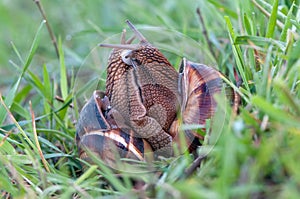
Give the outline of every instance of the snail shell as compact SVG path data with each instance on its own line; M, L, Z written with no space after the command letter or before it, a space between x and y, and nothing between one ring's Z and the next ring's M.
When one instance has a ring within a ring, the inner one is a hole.
M180 74L178 81L179 87L179 91L181 95L181 121L177 120L174 121L170 130L176 132L180 132L179 128L181 124L192 124L203 125L202 129L205 133L205 128L206 120L212 118L218 106L213 96L221 92L224 87L224 84L220 72L213 68L205 65L192 62L187 60L184 57L179 70ZM203 141L204 137L193 130L185 130L186 144L188 146L190 151L195 150L200 144L199 139ZM178 133L177 136L174 138L175 142L179 143Z
M103 92L95 91L90 99L82 109L80 115L76 129L76 141L78 148L80 158L86 160L84 161L92 162L91 158L87 151L88 150L100 158L107 164L112 167L114 167L117 160L121 158L127 158L145 161L145 153L151 154L152 149L148 143L144 139L132 136L133 132L129 129L111 128L115 123L110 115L110 111L111 111L108 99ZM148 154L147 158L152 158Z

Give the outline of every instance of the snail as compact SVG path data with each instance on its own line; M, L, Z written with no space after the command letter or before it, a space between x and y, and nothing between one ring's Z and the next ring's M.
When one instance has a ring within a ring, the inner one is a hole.
M106 87L106 92L95 91L90 99L82 109L76 129L76 142L78 146L80 158L88 160L89 156L86 149L92 151L110 166L114 166L115 162L120 158L127 158L145 161L155 159L160 156L169 157L173 155L173 145L178 139L181 124L197 124L204 125L206 120L212 118L216 110L217 104L213 96L224 89L223 75L215 69L202 64L194 63L183 58L178 73L175 69L160 51L149 43L146 39L134 26L131 22L127 21L128 25L134 33L135 38L125 41L125 35L126 31L124 30L121 37L121 44L100 44L101 47L108 47L113 49L108 60ZM190 152L200 145L199 139L204 139L201 135L191 130L184 130ZM137 44L131 44L136 37L140 42Z
M94 91L92 96L82 109L80 114L79 121L76 127L76 143L78 147L79 157L85 161L92 162L86 150L87 149L94 153L108 165L114 168L115 164L115 161L123 157L144 161L145 159L144 154L148 152L149 154L153 152L151 146L143 139L133 136L132 130L128 129L122 129L115 126L115 123L109 114L110 104L104 92L98 91Z

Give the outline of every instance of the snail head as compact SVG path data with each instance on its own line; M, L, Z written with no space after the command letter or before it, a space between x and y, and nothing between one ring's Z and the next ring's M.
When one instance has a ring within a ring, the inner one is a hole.
M136 28L129 20L126 20L126 22L130 28L134 33L133 37L132 37L126 41L125 37L126 35L126 30L124 29L121 36L121 44L99 44L100 47L104 47L111 48L119 50L121 50L121 52L120 54L123 62L128 65L134 65L132 61L133 60L131 55L135 52L142 48L149 46L150 47L151 45L147 40ZM136 37L139 41L139 43L137 44L131 44Z

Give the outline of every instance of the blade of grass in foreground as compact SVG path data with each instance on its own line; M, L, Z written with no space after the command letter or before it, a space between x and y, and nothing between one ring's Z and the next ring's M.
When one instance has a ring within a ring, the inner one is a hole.
M62 106L57 109L46 114L35 118L35 120L39 120L44 118L49 117L50 114L57 114L61 111L65 109L71 104L72 100L72 97L71 99L67 99ZM16 123L0 126L0 128L8 131L9 130L10 130L15 127L19 127L24 126L32 122L31 119L29 120L18 121L17 125ZM62 122L58 121L56 122L60 122L60 123ZM68 129L63 129L66 130Z
M0 95L0 102L2 106L0 107L3 107L9 114L14 123L14 124L19 130L23 136L30 146L34 149L36 149L35 145L33 143L22 128L21 127L15 119L11 113L9 109L5 103L2 97L1 92Z
M300 116L300 108L298 102L294 98L286 86L283 81L277 80L278 81L274 81L274 90L277 94L280 101L287 106L292 110L299 116Z
M65 100L68 95L68 90L67 75L65 62L64 57L64 53L63 51L61 37L59 37L58 45L59 49L60 67L60 84L62 96L64 100Z
M258 6L258 8L262 13L268 17L270 17L271 16L270 11L271 13L273 8L272 5L267 2L268 1L260 0L252 0L252 1L257 8ZM289 18L280 10L278 10L277 15L278 19L277 20L277 25L279 28L283 28L283 24L280 22L288 20L287 18ZM290 22L299 29L300 27L300 25L297 20L295 16L297 15L291 17ZM295 2L294 0L294 5L296 5ZM280 7L282 5L281 3ZM293 7L292 5L291 7ZM282 10L284 10L283 8Z
M39 142L37 133L36 128L35 117L34 112L32 108L32 104L30 100L30 109L32 120L32 126L34 138L35 143L41 159L45 169L46 169L47 172L51 172L50 171L48 164L48 163L45 158Z
M249 45L250 43L250 41L257 46L264 47L264 46L273 45L277 46L281 51L284 51L286 47L284 42L282 42L277 40L271 39L273 38L268 38L256 36L251 36L245 35L247 36L237 36L235 40L235 44L242 44Z
M295 3L293 3L287 15L286 21L284 25L283 29L281 33L280 38L281 41L285 41L287 37L287 32L291 25L292 24L291 21L292 16L294 7L295 7Z
M245 70L244 70L246 66L243 60L241 49L240 50L239 46L235 45L234 41L236 37L234 31L234 29L231 22L229 17L227 16L225 16L225 20L226 22L229 35L232 46L233 53L237 64L237 68L242 79L246 89L248 93L250 93L250 89L248 83L248 81L245 74Z
M278 0L274 0L272 11L268 25L266 35L267 38L271 38L273 37L276 25L277 18L278 4Z
M92 160L92 161L101 169L96 171L105 178L117 191L122 192L124 193L128 191L129 188L124 186L122 182L104 162L99 158L94 155L91 151L88 150L86 151L89 156Z
M268 102L263 98L258 96L254 96L252 99L252 103L256 106L261 110L267 114L272 118L278 121L278 122L285 123L291 125L295 127L300 127L299 120L299 119L292 116L283 110L280 109L275 107L274 106L272 103Z

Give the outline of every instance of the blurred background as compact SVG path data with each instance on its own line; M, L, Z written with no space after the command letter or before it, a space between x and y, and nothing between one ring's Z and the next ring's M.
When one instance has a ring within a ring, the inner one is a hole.
M198 16L195 11L198 6L203 13L204 19L209 30L208 35L215 43L217 47L220 43L215 39L227 35L221 8L218 16L209 10L217 9L213 5L201 0L174 1L170 0L161 2L157 0L145 1L120 1L114 0L110 1L96 0L77 1L71 0L41 0L42 4L50 25L57 39L61 38L65 56L65 61L69 75L83 78L83 80L95 78L100 79L100 88L103 89L105 84L101 79L105 78L105 65L110 49L99 49L98 43L118 43L122 29L126 28L129 35L131 34L125 22L126 18L131 20L154 45L163 50L174 65L178 65L182 56L186 56L191 60L213 65L217 62L208 51L206 46ZM12 1L8 0L1 0L0 5L0 43L0 69L0 92L5 96L20 74L23 66L21 59L25 60L28 55L37 30L43 20L38 8L33 0ZM38 48L28 69L40 77L43 64L46 66L53 79L59 74L59 62L49 34L44 24L39 37ZM232 12L232 17L237 18L236 14ZM229 7L230 1L226 1Z

